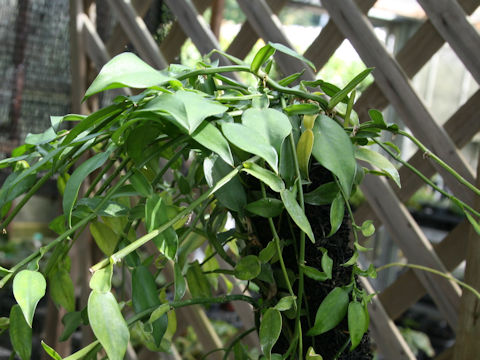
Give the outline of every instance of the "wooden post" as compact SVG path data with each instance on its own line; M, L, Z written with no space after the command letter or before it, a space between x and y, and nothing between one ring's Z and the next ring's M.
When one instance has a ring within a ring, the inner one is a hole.
M464 360L471 359L480 353L480 321L478 321L480 316L480 300L472 292L464 290L462 294L458 327L454 355L454 360ZM480 238L473 228L471 228L468 240L465 276L465 282L472 286L476 289L480 289ZM480 187L480 161L478 161L477 168L477 180L476 185ZM477 210L480 206L480 197L477 197L475 202Z
M225 5L225 0L214 0L212 6L212 11L210 25L211 28L213 33L217 39L219 39L222 20L223 20L223 13Z

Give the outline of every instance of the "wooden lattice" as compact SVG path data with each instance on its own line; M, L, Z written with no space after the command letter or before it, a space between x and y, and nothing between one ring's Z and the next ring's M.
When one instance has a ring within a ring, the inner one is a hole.
M371 23L365 15L376 0L323 0L322 5L328 12L331 19L304 54L318 69L322 68L345 38L349 40L365 64L376 68L374 73L375 81L361 96L355 106L362 122L368 118L368 108L383 109L391 103L414 135L471 182L476 182L473 171L459 154L459 149L466 145L480 129L480 92L478 91L453 114L443 127L439 126L412 87L409 81L446 41L476 81L480 85L480 36L466 18L480 5L480 0L418 0L427 15L427 19L394 58L390 55L374 33ZM200 14L212 4L210 0L164 0L177 19L164 41L158 46L142 20L150 5L150 0L138 0L131 3L124 0L108 0L119 22L108 42L104 44L96 32L94 24L84 12L81 0L71 0L72 16L72 64L74 71L74 111L81 111L79 102L86 83L86 53L97 69L121 51L127 42L131 43L142 57L155 67L164 68L178 56L183 43L190 38L201 53L205 54L221 45ZM406 208L404 204L423 183L406 169L401 167L402 189L393 188L385 181L377 177L366 177L362 189L368 201L357 209L355 216L359 223L367 219L373 219L378 227L382 223L410 262L426 266L448 273L470 254L465 280L478 288L480 281L475 275L479 271L478 238L470 233L468 224L464 221L451 231L441 243L433 247ZM475 304L468 293L463 295L457 284L431 274L409 270L375 298L370 308L371 320L371 332L386 359L415 359L393 322L397 318L423 295L429 293L444 318L453 329L457 329L458 354L464 351L474 357L455 355L452 347L436 359L465 359L479 356L478 341L468 339L478 339L480 326L468 322L473 316ZM225 51L239 58L245 58L259 38L291 47L276 16L287 0L237 0L238 5L247 18L236 37ZM462 200L473 206L475 202L471 193L451 176L438 169L418 151L409 161L429 177L439 170L449 188ZM277 59L280 70L287 74L305 70L304 79L314 79L316 74L295 59L280 54ZM208 326L208 321L199 321L201 339L206 350L221 346L218 339ZM204 318L202 311L196 308L195 315L187 314L186 318ZM367 281L363 280L364 287L370 291L375 291ZM236 309L241 315L249 309ZM253 319L245 318L247 328Z

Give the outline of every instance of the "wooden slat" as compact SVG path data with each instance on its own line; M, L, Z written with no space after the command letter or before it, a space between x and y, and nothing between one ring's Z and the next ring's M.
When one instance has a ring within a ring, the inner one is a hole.
M312 61L318 70L321 68L327 63L330 58L345 39L344 35L340 31L331 18L317 37L308 48L303 55L308 59ZM375 4L376 0L356 0L359 7L364 15Z
M71 111L74 113L84 114L88 111L86 103L80 103L86 90L86 69L85 46L82 33L83 22L79 18L82 13L83 15L83 2L80 0L70 0L70 63L72 80L71 93L72 107Z
M456 334L456 339L454 360L464 360L471 359L472 354L480 354L480 323L478 319L480 315L480 299L470 291L464 290L461 301L459 320L459 325ZM467 237L468 238L465 273L463 280L475 289L480 289L480 237L472 226ZM477 179L476 186L480 188L480 161L478 161L477 168ZM477 210L480 206L480 197L476 195L475 202L475 207Z
M386 182L378 176L371 176L365 178L361 186L362 191L374 210L410 263L421 265L436 269L443 272L447 271L433 249L432 245L425 236L417 224L404 205L400 202ZM460 290L457 284L435 275L420 271L416 271L416 275L432 297L441 312L452 328L456 328L458 317L458 308L460 297Z
M337 25L350 41L360 56L367 65L377 67L373 74L378 85L401 116L403 121L407 124L413 133L435 153L452 166L465 178L472 182L474 178L471 170L458 153L453 143L443 129L437 125L431 115L418 97L398 63L391 57L375 35L371 26L367 19L353 2L341 2L327 0L322 3ZM439 168L439 170L450 189L462 200L470 197L471 193L452 176L447 172Z
M178 21L175 21L168 33L165 39L161 42L160 48L165 57L169 63L174 62L179 55L181 50L182 44L186 41L187 37L181 26ZM194 0L193 4L199 14L203 13L211 3L211 0Z
M409 269L398 277L393 284L388 287L379 294L379 298L390 318L394 320L401 316L407 309L418 301L426 292L424 287L417 277L415 272ZM442 242L434 246L435 251L447 270L452 271L462 262L466 255L467 237L470 225L468 221L464 221L448 234Z
M480 85L480 37L476 29L468 22L464 11L456 1L448 0L417 0L425 11L428 17L438 31L454 51L474 78Z
M251 1L249 0L237 0L238 4L247 17L249 22L257 34L266 42L280 43L290 48L294 48L285 35L282 29L281 23L268 6L264 0ZM303 77L305 79L315 79L315 74L312 69L306 66L300 61L290 56L277 52L275 56L279 67L282 72L287 75L305 70Z
M108 54L112 57L124 51L126 45L128 41L128 37L120 24L116 24L110 36L110 39L107 41L106 46ZM152 0L133 0L132 5L137 15L142 18L144 17L150 7Z
M260 37L259 37L250 23L247 21L242 25L240 30L227 49L226 52L239 58L243 59L246 57ZM267 3L273 13L277 15L287 2L287 0L267 0Z
M453 360L454 348L455 347L451 347L445 350L434 358L434 360Z
M83 35L84 41L86 45L86 51L91 60L93 61L98 71L99 71L104 64L110 60L110 57L106 48L106 47L97 32L94 25L86 14L82 14L78 17L83 23Z
M415 360L416 358L396 326L386 313L381 303L376 296L374 297L368 306L368 310L371 320L369 329L381 353L385 359L406 360ZM373 294L375 291L367 279L363 277L360 278L362 286L369 294Z
M396 59L401 66L406 75L411 78L422 68L441 47L446 42L436 30L432 23L427 19L407 42L397 54ZM368 110L372 108L381 109L385 108L389 102L385 96L379 88L377 84L373 83L369 88L365 90L357 101L355 107L362 122L368 120ZM473 13L479 4L479 0L459 0L459 3L467 14Z
M480 131L480 121L477 120L480 116L480 90L476 90L478 91L463 105L456 111L444 125L445 130L454 142L457 147L461 148L469 142L476 133ZM402 187L401 189L394 187L396 194L401 202L405 202L424 184L422 180L405 167L401 167L399 171ZM422 152L418 151L407 161L429 178L437 172L430 162L424 159ZM369 203L365 202L355 211L355 217L360 223L368 219L372 220L376 223L378 220ZM474 204L470 197L466 202L470 205Z
M142 58L156 68L162 69L168 66L168 64L161 53L159 48L145 24L142 18L137 15L130 2L123 0L108 0L110 7L116 14L124 30L132 43Z
M167 4L177 18L184 31L191 39L201 54L206 54L215 49L221 49L220 45L218 41L208 25L201 16L200 17L193 5L189 2L185 0L166 0ZM218 57L220 63L224 65L230 64L229 61L222 57Z

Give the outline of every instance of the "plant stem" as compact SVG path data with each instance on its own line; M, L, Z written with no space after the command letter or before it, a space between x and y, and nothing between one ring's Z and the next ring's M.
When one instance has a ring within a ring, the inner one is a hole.
M251 328L245 331L236 337L228 347L225 352L223 359L223 360L227 360L228 356L232 349L238 342L251 333L257 329L254 327Z
M467 204L462 201L456 197L450 194L439 187L424 175L421 172L406 161L404 161L401 157L394 153L387 147L383 144L375 139L371 139L374 141L385 151L393 158L409 169L422 179L423 181L435 190L439 192L446 197L461 207L463 207L478 217L480 217L480 213Z
M216 185L198 198L182 211L173 218L158 228L139 238L122 249L113 254L111 257L115 263L119 261L132 252L157 236L174 224L190 214L193 210L209 197L229 182L232 178L236 176L241 169L243 165L238 166L228 174L220 180L218 181ZM94 272L108 265L110 261L109 259L104 259L90 268L90 272ZM248 160L249 161L254 162L258 160L258 156L255 156Z
M298 270L299 282L298 289L297 302L297 306L296 323L295 332L298 337L298 353L299 359L303 359L303 345L302 336L301 319L300 321L304 289L304 276L305 254L305 234L302 230L300 233L300 244L299 251ZM290 133L289 138L290 140L291 150L293 154L295 168L298 186L298 192L299 202L301 207L304 212L305 209L302 184L301 181L301 177L298 160L296 155L294 138L292 133Z
M424 271L432 273L440 276L451 281L455 282L466 289L470 291L480 300L480 292L471 286L464 282L459 280L452 276L435 269L420 265L412 264L407 264L396 262L393 263L390 263L382 266L376 269L377 272L393 267L397 266L410 268Z
M431 158L451 174L461 183L467 187L476 194L480 196L480 190L464 178L457 172L446 163L433 153L420 142L417 138L410 134L402 130L399 130L398 133L408 138L417 145L420 150L424 152L425 155Z
M280 263L282 272L290 294L293 298L295 296L288 276L284 261L280 244L280 239L276 230L272 217L268 217L268 222L273 236L278 258ZM260 182L262 195L265 200L266 198L266 194L264 182ZM295 302L295 306L297 305Z

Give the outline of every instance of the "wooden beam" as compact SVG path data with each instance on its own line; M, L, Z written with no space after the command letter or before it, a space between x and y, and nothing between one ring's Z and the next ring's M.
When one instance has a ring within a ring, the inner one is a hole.
M124 51L127 43L128 43L128 37L121 25L122 24L117 24L114 28L111 35L109 40L106 45L107 51L110 56L114 56ZM151 4L152 0L133 0L132 5L139 17L143 18L146 14Z
M85 55L85 45L83 40L82 31L83 23L80 17L80 15L84 13L82 0L70 0L70 56L72 85L71 89L72 113L86 114L88 111L86 104L81 102L81 101L86 90L86 75L87 67Z
M98 71L100 70L102 66L110 60L109 54L105 45L98 34L93 23L91 22L89 17L85 14L81 14L78 19L83 22L83 39L85 43L86 47L86 51L90 58L94 63Z
M190 37L197 48L202 55L207 54L214 49L221 49L220 45L218 41L208 25L204 20L202 16L198 14L194 6L189 1L183 0L165 0L167 4L177 18L185 33ZM228 60L223 57L217 57L220 63L224 65L231 64Z
M281 23L268 6L264 0L251 1L249 0L237 0L238 4L247 17L248 20L257 34L266 42L280 43L290 48L294 49L293 45L288 40L282 29ZM314 80L316 75L313 70L298 60L290 56L277 52L275 56L279 67L282 72L287 75L305 70L303 77L303 79Z
M426 266L447 273L446 269L434 251L432 246L404 205L398 200L393 191L384 180L377 176L367 176L363 181L361 188L366 198L369 202L379 218L388 230L390 234L410 263ZM452 328L456 328L458 317L458 308L460 297L460 289L456 283L452 282L433 274L421 271L415 271L418 278L427 290L443 315Z
M398 277L395 282L385 289L379 294L379 298L390 318L394 320L400 317L407 309L418 301L426 292L425 288L416 276L416 274L411 268ZM434 246L435 251L447 270L451 271L457 267L463 260L466 256L467 240L470 224L465 220L453 230L438 244Z
M429 19L441 35L448 43L468 70L480 85L480 37L477 31L468 21L465 13L457 1L447 0L417 0L425 11Z
M175 21L168 33L166 37L163 41L160 46L162 52L169 63L173 63L180 53L182 45L188 38L178 21ZM195 7L198 14L202 14L206 10L210 4L211 0L194 0L193 4Z
M127 34L130 40L142 58L153 66L161 70L169 65L161 53L159 48L146 26L142 18L137 15L130 2L123 0L108 0L111 8L116 14L124 30Z
M211 9L212 10L211 14L210 27L217 40L219 40L220 36L221 25L223 20L223 16L225 5L225 0L214 0Z
M340 31L333 20L331 18L317 37L308 48L303 55L314 63L317 69L321 69L327 62L345 39L345 36ZM362 13L366 14L371 7L375 4L376 0L356 0L357 3Z
M375 35L373 29L367 19L353 2L340 2L327 0L322 2L337 25L350 41L364 62L369 66L374 66L376 69L373 74L378 85L398 112L405 123L415 135L435 153L452 166L465 178L472 182L474 178L471 170L459 154L452 141L441 127L436 124L433 118L415 92L398 63L391 57ZM462 201L471 197L471 193L450 174L437 167L449 187Z
M249 21L245 21L242 25L240 30L231 43L227 49L226 52L239 58L244 59L252 49L260 37L255 31ZM267 0L267 3L273 13L277 15L286 4L289 0Z
M393 321L388 316L378 298L374 297L368 306L368 310L371 320L369 330L378 347L380 352L386 359L405 360L415 360L416 358L396 326ZM368 294L373 294L375 291L367 279L363 277L359 277L362 286Z
M461 302L459 320L459 325L456 334L456 339L454 355L454 360L466 360L471 359L473 353L480 354L480 323L478 320L480 316L480 299L470 291L464 290L462 295ZM480 289L480 236L471 226L468 237L466 261L466 265L464 277L464 281L475 289ZM477 168L477 179L476 186L480 187L480 161L478 161ZM475 200L475 207L477 210L480 206L480 198L478 195Z

